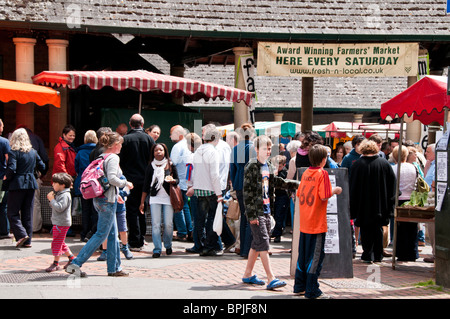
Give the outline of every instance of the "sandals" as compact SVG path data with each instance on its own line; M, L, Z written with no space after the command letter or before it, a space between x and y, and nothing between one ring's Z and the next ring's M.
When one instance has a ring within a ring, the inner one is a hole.
M248 284L264 285L265 283L266 282L260 279L255 275L252 276L247 278L242 278L242 282Z
M273 290L277 288L280 288L286 286L286 282L280 280L276 278L270 282L267 286L268 291L269 290Z
M19 248L23 246L25 242L25 241L29 239L29 236L26 236L18 240L16 244L16 248Z

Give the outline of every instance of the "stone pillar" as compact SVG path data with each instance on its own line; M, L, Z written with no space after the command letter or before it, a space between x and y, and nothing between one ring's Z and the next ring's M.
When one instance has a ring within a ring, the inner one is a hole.
M238 69L240 56L250 54L254 53L253 52L252 48L248 47L234 47L233 51L235 55L235 78L236 88L246 90L246 86L245 84L244 77L240 74L240 70ZM240 102L234 102L234 128L236 129L245 123L249 121L249 115L248 106L242 101Z
M411 140L415 143L420 143L422 125L420 121L416 120L406 124L406 134L405 139L407 140ZM417 76L410 76L407 78L408 88L412 85L417 82ZM406 114L405 117L406 119Z
M314 84L314 77L303 77L302 80L301 114L301 131L303 132L312 131L313 117L313 106Z
M353 122L356 123L362 123L363 115L364 114L354 114L353 117Z
M36 43L36 39L32 38L18 38L12 38L15 45L16 61L16 81L28 83L32 83L32 77L34 74L34 47ZM28 103L26 104L17 104L16 109L16 126L20 125L24 125L33 131L34 131L34 110L35 106L34 103Z
M185 67L183 66L175 66L171 65L170 68L170 74L174 76L180 77L184 77ZM183 94L179 97L172 96L172 100L175 104L180 105L184 105L184 96Z
M279 121L283 121L283 115L285 114L281 113L273 113L274 117L274 121L276 122Z
M58 141L59 137L61 136L62 130L67 123L68 119L67 92L67 88L62 87L57 89L61 95L61 107L57 108L53 106L49 106L49 156L52 167L53 159L53 150ZM49 71L67 71L67 49L69 42L63 39L47 39L46 42L48 47Z

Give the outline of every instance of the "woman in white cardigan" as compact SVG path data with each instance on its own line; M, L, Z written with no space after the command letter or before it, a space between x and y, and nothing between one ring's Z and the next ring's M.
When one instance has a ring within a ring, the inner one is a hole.
M98 213L98 218L97 231L90 239L82 249L78 255L66 269L67 272L81 276L85 275L79 268L87 261L103 242L107 239L108 254L107 255L107 271L109 276L127 276L128 274L121 269L120 250L116 217L116 211L118 196L118 188L122 188L126 186L130 189L133 189L133 184L125 179L119 179L122 175L122 171L119 164L120 160L118 155L122 147L123 139L117 132L107 132L100 138L99 142L102 146L104 150L102 157L105 158L104 164L106 176L110 185L109 189L105 191L104 195L93 199L94 206Z

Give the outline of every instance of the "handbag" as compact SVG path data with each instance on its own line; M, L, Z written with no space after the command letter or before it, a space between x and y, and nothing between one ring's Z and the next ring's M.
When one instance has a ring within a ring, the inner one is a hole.
M178 184L169 183L169 194L171 205L172 206L175 213L180 212L183 210L184 204L183 196L180 188ZM169 168L171 176L172 174L172 167L173 163L169 163Z
M174 212L180 212L183 210L184 204L183 196L181 190L179 186L172 183L170 183L170 192L169 197L170 195L170 201L173 208Z
M228 208L226 216L226 217L232 220L239 220L240 216L240 209L238 201L235 199L232 198L227 202Z
M417 167L416 168L416 180L415 191L421 193L427 193L430 191L430 187L423 177L419 174Z

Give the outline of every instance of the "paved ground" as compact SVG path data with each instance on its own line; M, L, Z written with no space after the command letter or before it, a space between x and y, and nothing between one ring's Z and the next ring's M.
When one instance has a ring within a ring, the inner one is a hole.
M264 286L249 286L240 282L247 261L235 254L229 253L219 257L202 257L184 252L186 247L191 247L192 243L173 242L174 253L170 256L163 254L159 259L151 258L153 245L150 236L144 251L135 253L132 260L122 259L123 268L130 273L129 277L115 278L106 276L106 263L96 261L98 252L81 268L89 277L79 279L62 271L47 273L43 270L49 266L53 259L50 248L51 234L34 234L32 248L15 249L15 243L8 239L0 240L0 299L32 299L76 298L163 299L304 299L293 294L293 279L290 275L290 258L291 235L287 233L282 239L281 243L271 243L271 260L274 271L279 278L287 281L288 285L276 291L267 291ZM425 263L422 259L430 254L430 246L422 247L421 257L417 262L398 263L396 269L392 269L391 258L377 264L364 264L359 259L362 247L358 246L357 258L353 262L354 277L349 279L320 279L321 289L334 299L450 299L450 289L443 289L427 282L434 279L434 264ZM75 254L85 245L76 238L68 238L67 242ZM259 260L255 270L261 279L265 279L265 273Z

